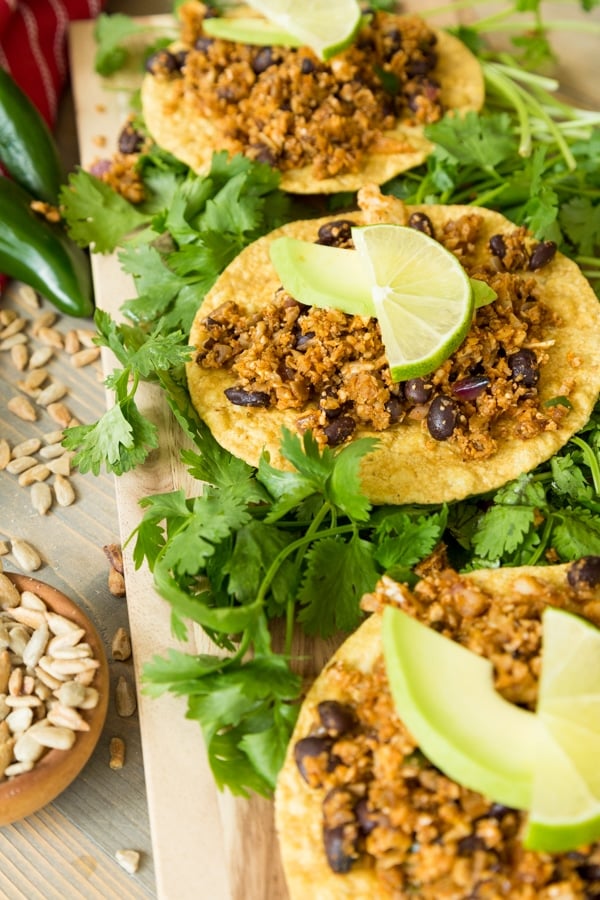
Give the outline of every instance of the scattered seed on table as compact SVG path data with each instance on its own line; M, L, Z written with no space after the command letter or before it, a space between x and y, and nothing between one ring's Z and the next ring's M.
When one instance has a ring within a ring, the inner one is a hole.
M71 329L66 333L64 343L64 348L67 353L72 355L80 351L81 345L76 329Z
M23 343L14 345L11 349L11 359L14 366L18 371L24 371L27 367L29 360L29 351L27 345Z
M61 474L56 474L54 482L54 492L58 506L65 507L72 505L75 500L75 491L69 479Z
M128 717L134 714L137 707L137 703L135 693L130 681L124 676L119 676L116 686L115 693L115 702L117 714L122 717Z
M61 454L55 458L47 460L48 467L53 474L64 476L70 475L71 471L71 467L72 453L63 451Z
M17 333L0 341L0 351L11 351L16 346L28 344L28 339L26 335L22 333Z
M54 381L41 391L41 392L36 399L37 404L41 406L48 407L60 400L68 393L68 389L66 385L58 381Z
M115 858L121 867L130 874L135 874L138 870L140 862L140 852L130 849L122 849L116 851Z
M49 328L53 326L57 319L57 314L52 311L48 310L41 313L34 318L31 331L33 335L37 336L41 328Z
M109 758L109 767L114 770L122 769L125 762L125 744L122 738L118 737L112 737L110 741L109 748L110 757Z
M28 320L22 317L17 316L7 325L0 330L0 340L3 340L23 331L28 323Z
M45 366L52 358L54 354L52 347L41 347L35 349L32 354L29 361L28 368L31 370Z
M36 458L32 456L20 456L13 459L5 466L7 473L14 475L18 475L30 468L38 464L38 462Z
M44 481L51 476L51 470L44 463L37 463L34 466L29 468L18 476L18 485L25 487L31 485L36 482Z
M53 498L52 488L44 481L32 483L30 494L32 506L35 511L40 515L44 515L52 508Z
M125 628L119 627L112 638L111 649L113 659L119 661L124 661L130 659L132 652L131 643L129 635Z
M13 458L31 456L39 450L41 446L41 441L36 438L30 438L14 446L11 454Z
M59 401L59 402L50 403L46 408L50 416L55 422L63 427L68 427L72 419L72 414L69 410L66 405Z
M108 576L108 587L110 592L113 596L122 597L126 596L126 589L125 580L123 574L113 567L111 567Z
M87 347L75 353L71 356L71 362L74 367L79 368L89 365L97 360L100 355L100 347Z
M9 463L11 458L11 449L9 444L7 440L2 438L0 441L0 470L4 470Z
M56 443L52 444L49 444L42 447L39 452L40 457L45 460L53 460L62 456L65 452L60 443Z
M64 345L64 340L62 334L56 329L52 327L45 327L45 326L38 329L36 336L40 342L55 349L63 349Z
M34 391L42 387L43 383L48 379L49 375L48 371L44 367L40 367L31 370L27 375L24 381L21 385L23 390Z
M37 420L37 414L34 408L27 398L22 396L17 396L10 399L7 404L8 409L19 418L25 421L34 422Z
M28 572L37 570L41 567L42 563L41 557L32 545L21 539L12 539L11 544L12 552L17 562L22 569Z

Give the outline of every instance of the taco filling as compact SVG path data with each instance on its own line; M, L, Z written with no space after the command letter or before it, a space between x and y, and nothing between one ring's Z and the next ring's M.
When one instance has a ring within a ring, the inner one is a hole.
M224 394L233 405L298 410L296 425L299 431L310 429L321 446L335 446L350 440L356 429L367 428L380 432L405 422L419 423L432 439L447 442L463 460L492 457L496 448L495 425L501 417L513 419L515 433L522 441L554 428L568 415L573 380L566 378L561 390L562 403L541 407L537 387L552 341L551 332L560 324L558 316L545 305L539 283L530 275L547 265L556 253L555 243L534 241L523 228L514 228L510 233L493 235L482 249L483 217L476 212L458 213L437 230L426 213L418 210L407 217L408 226L427 231L460 259L470 276L487 282L498 295L494 302L479 309L466 339L445 363L427 377L396 383L392 381L377 319L348 315L338 310L304 306L282 288L258 312L245 309L243 302L228 301L201 319L196 335L196 364L202 368L227 368L235 382ZM350 230L354 220L344 219L325 223L319 228L317 242L352 248Z
M413 160L412 154L422 150L422 126L438 120L448 108L479 108L483 101L483 85L478 65L458 40L430 29L420 17L379 12L368 14L351 47L324 63L309 47L257 46L208 36L202 24L216 13L203 3L187 2L178 11L181 29L179 42L149 58L142 96L144 117L156 141L196 168L203 167L207 150L225 149L231 154L240 153L279 169L282 173L309 172L307 183L291 174L281 186L299 192L343 189L337 178L361 171L368 157L378 154L389 159L407 154L409 166L419 164L425 155ZM407 127L407 132L394 132L399 122ZM381 169L386 179L403 168L388 172Z
M426 900L511 897L521 900L595 897L600 893L600 844L595 843L567 853L551 854L525 850L522 841L526 814L501 805L455 783L427 761L394 709L380 646L378 614L386 604L400 604L405 612L493 662L496 690L509 701L531 710L535 709L541 647L541 613L547 604L573 612L600 625L600 558L591 556L574 564L536 571L477 572L465 577L448 568L433 568L412 590L385 577L362 604L374 614L351 639L353 646L339 651L316 682L303 708L280 780L276 802L284 864L292 897L301 897L310 877L322 886L321 897L419 897Z

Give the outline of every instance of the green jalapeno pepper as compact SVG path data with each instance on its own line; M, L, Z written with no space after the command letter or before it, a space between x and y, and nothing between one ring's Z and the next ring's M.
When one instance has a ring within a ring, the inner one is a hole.
M59 188L65 179L57 147L51 132L41 114L27 96L4 69L0 68L0 161L15 181L30 192L34 197L55 205L58 203Z
M32 197L8 177L0 177L0 272L28 284L45 297L62 312L77 317L91 316L94 306L89 260L85 252L70 240L60 226L54 226L35 214L31 207Z

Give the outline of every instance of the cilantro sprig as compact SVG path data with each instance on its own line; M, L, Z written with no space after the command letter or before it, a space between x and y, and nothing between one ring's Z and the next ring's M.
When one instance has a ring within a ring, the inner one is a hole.
M446 523L445 507L426 517L422 511L371 517L371 505L359 490L359 469L363 456L374 449L374 441L364 439L337 451L319 449L309 432L302 438L284 430L281 451L291 465L290 471L275 470L264 455L256 471L222 449L204 427L196 433L197 450L182 454L190 474L206 483L198 497L186 498L181 491L142 499L144 514L134 533L136 567L148 563L159 593L170 604L174 634L185 640L188 621L200 625L224 653L195 656L172 650L164 657L156 657L144 667L145 690L154 696L168 690L188 698L187 716L200 722L206 742L209 760L217 783L241 795L251 790L268 795L272 791L297 714L302 684L294 668L293 633L298 626L308 634L326 637L353 630L361 622L360 597L374 587L381 573L413 565L432 551L440 539ZM282 649L274 649L270 626L280 622ZM223 748L236 765L223 765Z

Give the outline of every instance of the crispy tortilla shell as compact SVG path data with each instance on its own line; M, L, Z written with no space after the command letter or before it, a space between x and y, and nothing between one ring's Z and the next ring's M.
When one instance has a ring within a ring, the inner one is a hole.
M382 653L381 636L381 615L374 613L342 644L313 683L303 703L278 780L275 797L275 818L283 866L291 900L304 900L307 896L319 900L366 900L389 895L378 892L379 883L372 868L366 862L358 861L349 873L337 876L330 868L323 849L322 824L322 792L309 787L300 775L293 756L296 742L307 735L318 717L316 708L323 700L337 700L343 703L347 698L340 695L337 679L330 677L331 670L338 665L364 673L369 673ZM514 580L528 574L554 587L565 585L569 565L476 570L464 576L495 596L509 596Z
M495 489L550 458L587 422L600 391L600 303L577 265L558 252L550 264L531 274L541 286L540 294L545 304L559 316L561 324L547 336L553 341L538 386L541 404L564 393L564 380L576 380L568 401L573 405L558 427L525 440L511 433L512 421L499 421L503 433L495 432L497 451L491 458L464 461L448 443L431 439L418 422L404 421L382 432L357 427L354 437L374 437L380 444L363 462L361 476L363 490L373 503L443 503ZM294 431L301 411L239 407L227 401L224 390L235 385L234 377L228 369L205 369L193 361L187 364L188 387L195 407L221 445L256 467L263 450L269 451L271 464L281 468L290 467L279 451L282 426ZM287 224L249 246L228 266L204 300L191 329L190 344L196 344L202 319L223 303L233 300L251 312L270 302L280 282L269 258L269 247L274 239L284 234L307 240L316 239L319 226L335 217ZM406 208L408 213L417 209L425 211L438 231L447 220L474 210L470 207L423 206ZM491 235L513 230L515 226L498 213L480 208L486 243ZM357 225L365 221L363 213L350 214Z
M212 120L200 117L180 101L177 82L158 79L149 74L144 78L141 90L142 109L145 122L150 134L157 144L201 174L208 171L214 151L222 149L219 128ZM422 163L431 151L433 146L424 136L422 127L399 124L395 129L383 132L381 146L387 150L370 154L357 171L323 179L315 177L310 166L283 171L280 187L289 192L300 194L318 194L357 190L366 182L381 184L398 174ZM434 29L438 40L439 61L435 74L441 85L441 101L445 109L458 111L479 110L484 103L484 83L480 63L461 41L449 34Z

